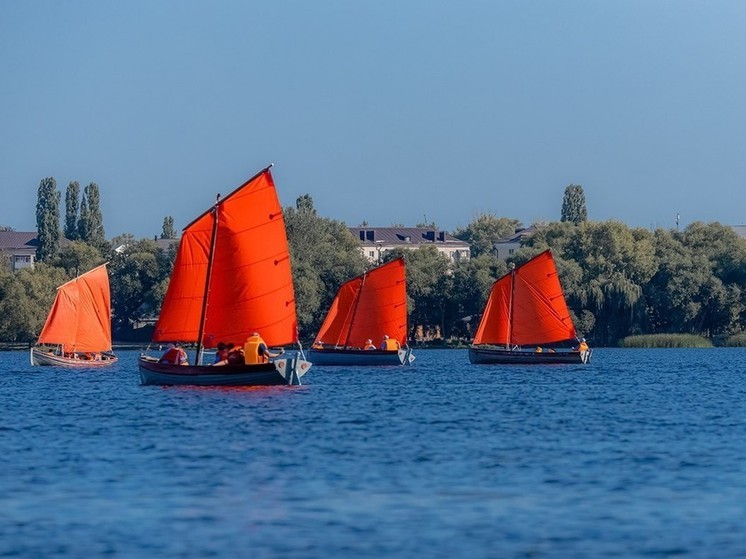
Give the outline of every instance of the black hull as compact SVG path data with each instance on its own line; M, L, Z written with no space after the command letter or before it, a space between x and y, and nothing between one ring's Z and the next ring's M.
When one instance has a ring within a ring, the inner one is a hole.
M145 385L155 385L168 386L172 385L199 386L266 386L296 384L300 384L300 378L310 368L311 364L304 360L292 358L278 360L265 364L243 365L207 366L186 365L182 366L158 363L155 359L145 356L141 356L138 361L141 383Z
M309 359L317 366L398 366L411 364L415 360L410 348L402 348L404 349L390 351L374 350L344 349L309 349Z
M585 352L569 351L545 352L539 352L524 350L514 350L479 348L471 347L469 350L469 359L472 364L514 364L518 365L567 364L586 364L590 362L592 350Z

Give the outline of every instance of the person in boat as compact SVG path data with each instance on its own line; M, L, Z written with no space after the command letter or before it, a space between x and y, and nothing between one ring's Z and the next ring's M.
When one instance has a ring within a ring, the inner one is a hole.
M579 341L578 346L573 348L573 351L584 352L589 350L589 347L587 343L585 338L580 338Z
M159 363L163 364L180 365L188 365L188 357L185 350L181 346L179 343L171 343L162 357L160 358Z
M324 349L324 346L323 341L319 340L317 340L312 344L312 348L315 349Z
M221 361L226 360L228 355L228 350L226 344L223 342L219 342L217 345L214 363L216 364Z
M213 366L237 365L241 365L245 364L244 348L241 346L237 346L231 342L230 342L224 346L224 358L214 363Z
M543 348L538 346L537 346L535 350L536 353L541 353L543 352Z
M387 335L384 335L382 344L381 349L385 351L395 351L400 349L400 344L398 340L392 339Z
M284 350L280 353L271 352L266 344L258 332L254 332L247 340L243 348L247 365L248 364L268 363L270 359L278 357Z
M373 344L371 339L367 339L365 343L364 350L375 350L378 348Z

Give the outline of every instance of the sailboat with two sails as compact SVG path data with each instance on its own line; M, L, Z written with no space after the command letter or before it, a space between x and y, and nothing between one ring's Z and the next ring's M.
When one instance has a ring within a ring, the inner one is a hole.
M493 285L489 298L469 351L470 363L477 364L554 364L564 363L585 364L590 362L592 350L578 343L578 349L554 348L568 342L579 342L567 305L551 251L546 250L497 280Z
M176 342L196 344L196 353L191 365L167 363L148 355L141 355L138 362L142 385L248 386L298 384L311 367L298 343L296 310L288 244L282 210L278 199L270 165L223 198L218 195L216 203L184 229L160 316L155 327L152 341L158 343ZM299 350L292 355L269 359L265 356L254 361L216 366L205 363L205 351L228 342L240 347L256 333L260 334L268 347L298 344Z
M30 365L57 366L71 368L98 368L113 365L118 359L112 352L111 319L111 301L107 265L103 264L73 279L58 287L56 296L36 345L30 349Z
M410 365L415 358L407 344L408 322L405 263L403 258L397 258L346 282L340 287L309 352L310 359L317 365L345 366ZM372 348L372 344L382 342L385 338L394 349ZM372 349L364 349L367 344Z

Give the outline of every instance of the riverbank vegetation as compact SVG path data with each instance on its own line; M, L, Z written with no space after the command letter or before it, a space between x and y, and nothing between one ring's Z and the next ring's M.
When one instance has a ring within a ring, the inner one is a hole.
M651 334L649 335L643 335L629 336L622 339L619 345L625 348L705 348L714 347L710 339L690 334Z
M682 230L632 228L618 221L588 222L580 187L571 184L566 195L561 221L544 224L507 260L498 259L492 250L493 243L511 233L520 223L516 220L483 213L453 235L471 242L471 259L452 262L433 246L382 253L381 262L403 255L406 261L410 332L413 343L439 339L462 345L472 337L494 280L545 249L552 249L576 329L596 347L623 344L690 344L694 338L725 340L724 345L746 345L746 243L730 228L717 223L693 223ZM12 273L6 262L0 268L0 342L32 343L40 331L59 284L107 260L110 272L114 337L119 341L148 340L165 294L178 243L174 236L173 217L165 217L160 240L138 239L125 233L103 243L103 219L98 208L99 191L95 183L84 189L82 207L65 214L64 232L76 238L63 243L53 232L59 220L59 199L47 178L40 187L37 220L50 246L43 246L35 268ZM344 223L318 215L309 194L284 210L291 252L300 337L304 340L313 338L340 284L374 265L364 258L357 242ZM74 205L80 189L71 183L65 200Z

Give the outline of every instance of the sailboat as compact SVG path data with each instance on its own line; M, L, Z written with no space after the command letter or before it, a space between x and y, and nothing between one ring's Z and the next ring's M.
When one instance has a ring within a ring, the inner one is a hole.
M288 244L283 216L270 169L270 165L223 198L218 195L216 203L184 229L168 287L152 339L156 343L178 342L197 343L196 357L191 365L169 364L148 355L141 355L138 361L142 385L247 386L289 384L297 385L311 366L300 349L296 354L256 363L215 366L204 363L205 350L217 347L220 342L229 342L241 347L257 331L269 347L298 344L296 311Z
M482 317L469 352L470 362L474 364L508 364L589 363L592 349L581 351L556 348L550 346L578 339L565 299L551 251L546 250L522 265L513 269L494 283Z
M404 258L397 258L344 283L339 289L309 353L310 359L317 365L410 365L415 358L407 344L407 302ZM384 336L397 341L400 349L388 350L375 349L365 350L366 341L380 343Z
M58 287L56 296L36 345L30 349L30 360L32 365L40 365L83 368L97 368L111 365L118 360L112 352L111 327L111 310L110 289L106 264L103 264Z

